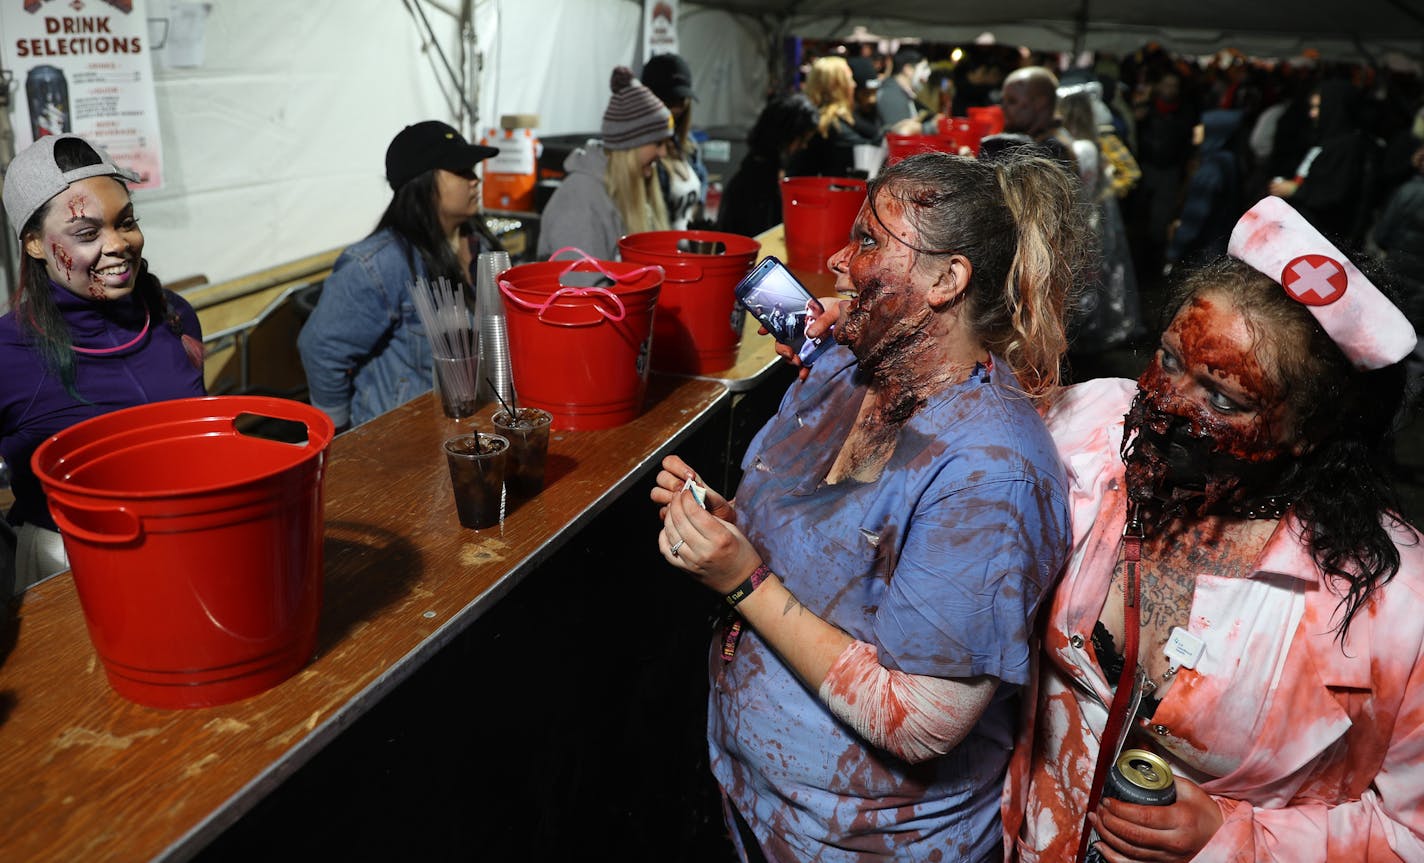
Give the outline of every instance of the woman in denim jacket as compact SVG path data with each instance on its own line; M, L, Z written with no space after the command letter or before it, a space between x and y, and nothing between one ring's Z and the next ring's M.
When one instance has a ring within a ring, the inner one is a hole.
M299 335L298 343L312 404L326 412L340 431L367 421L432 388L431 348L408 290L415 278L446 279L467 285L471 250L467 239L480 203L477 163L499 152L494 148L469 144L455 129L440 121L427 121L406 127L391 143L386 154L386 174L395 194L373 233L342 252L324 283L318 303Z

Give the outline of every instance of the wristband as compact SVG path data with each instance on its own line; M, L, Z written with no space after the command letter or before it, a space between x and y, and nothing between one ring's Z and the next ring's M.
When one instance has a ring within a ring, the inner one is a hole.
M736 588L723 597L729 607L735 607L765 581L773 573L763 562L757 566L746 579Z

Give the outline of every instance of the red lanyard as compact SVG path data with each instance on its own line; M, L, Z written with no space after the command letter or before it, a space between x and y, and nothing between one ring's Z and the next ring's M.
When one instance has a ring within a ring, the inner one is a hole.
M1123 533L1124 585L1124 619L1125 637L1123 663L1103 734L1082 827L1076 861L1083 863L1091 833L1086 816L1099 805L1108 772L1117 755L1118 743L1124 735L1124 726L1129 720L1130 706L1134 700L1140 631L1139 571L1143 530L1135 507Z

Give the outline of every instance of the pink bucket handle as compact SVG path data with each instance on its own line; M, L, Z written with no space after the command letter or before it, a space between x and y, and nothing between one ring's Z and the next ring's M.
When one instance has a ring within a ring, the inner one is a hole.
M91 543L102 544L124 544L137 539L142 533L138 516L121 506L112 508L84 506L51 493L47 496L50 512L61 532ZM108 523L104 531L82 527L77 521L84 521L84 516L102 516Z
M620 276L613 273L606 267L605 262L592 256L576 247L567 246L559 249L551 254L549 260L553 261L560 255L566 252L572 252L581 257L570 261L569 266L560 273L560 278L575 270L581 264L588 264L603 275L618 284L637 279L649 272L656 271L662 274L664 269L658 265L648 265L628 272Z
M626 308L617 294L605 288L562 287L551 293L543 303L538 304L525 301L514 294L514 286L506 280L501 279L498 286L506 299L527 310L534 310L541 321L550 306L562 296L569 295L575 296L602 295L611 301L617 308L617 315L610 314L601 304L593 303L593 308L610 321L616 322L623 320L626 315Z
M527 310L535 310L540 320L554 302L562 296L586 296L598 294L608 298L617 307L617 315L610 314L602 305L595 303L594 308L605 318L612 322L622 321L626 316L626 309L620 297L615 293L605 288L563 286L551 293L542 304L531 303L513 295L514 286L505 279L500 279L498 285L506 299ZM588 264L596 271L618 284L634 280L654 271L665 276L665 269L658 265L648 265L620 275L611 272L604 262L575 247L565 246L553 252L549 258L551 262L566 252L572 252L578 255L559 275L560 279L583 264Z

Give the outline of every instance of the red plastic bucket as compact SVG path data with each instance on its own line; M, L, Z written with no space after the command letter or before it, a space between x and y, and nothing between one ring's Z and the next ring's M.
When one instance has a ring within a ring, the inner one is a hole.
M941 117L937 125L939 134L948 138L954 148L951 152L962 154L967 149L970 156L978 157L982 138L989 134L987 121L966 117Z
M827 260L848 242L851 229L865 199L867 186L864 180L833 177L791 177L783 179L781 187L784 225L788 264L792 269L818 273L830 273Z
M885 138L887 149L886 168L910 156L928 152L959 153L959 142L950 134L919 134L911 135L887 134Z
M966 112L969 118L979 123L982 133L981 137L1004 132L1005 120L1001 106L994 105L981 107L969 107Z
M660 265L665 271L653 324L652 366L655 370L674 373L699 374L726 369L735 364L745 314L735 301L734 288L750 268L760 252L760 242L741 235L709 231L653 231L624 236L618 243L623 262Z
M504 295L511 370L520 403L552 413L556 429L573 431L612 428L634 419L641 411L649 373L654 311L663 277L660 268L619 262L589 260L573 262L565 260L529 263L512 267L500 275L500 289Z
M37 448L31 462L48 496L50 510L60 528L91 639L114 690L134 702L162 708L189 708L222 704L256 694L284 680L308 663L315 646L323 573L323 473L334 425L324 413L301 402L254 396L221 396L175 400L133 407L86 420L52 436ZM306 441L295 445L240 431L249 419L285 420Z

